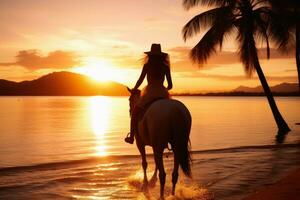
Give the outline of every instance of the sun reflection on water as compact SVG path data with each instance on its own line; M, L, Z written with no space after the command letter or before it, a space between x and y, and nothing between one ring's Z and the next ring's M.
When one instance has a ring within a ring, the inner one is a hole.
M111 109L110 111L111 102L110 102L108 97L101 96L97 96L95 97L91 97L90 100L90 109L91 127L94 134L95 135L96 143L95 151L96 155L102 156L106 156L107 154L107 145L106 141L107 137L108 129L110 125Z

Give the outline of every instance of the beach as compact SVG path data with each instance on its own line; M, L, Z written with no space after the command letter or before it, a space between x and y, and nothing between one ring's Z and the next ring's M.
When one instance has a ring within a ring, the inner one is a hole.
M300 168L298 169L293 171L287 176L275 183L270 185L266 186L252 194L243 200L272 200L288 200L286 199L294 200L299 199L300 195Z

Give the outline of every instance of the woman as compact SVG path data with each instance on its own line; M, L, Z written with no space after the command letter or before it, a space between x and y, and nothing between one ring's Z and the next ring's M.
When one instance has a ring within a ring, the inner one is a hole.
M168 90L172 89L173 86L170 71L170 66L169 57L167 53L161 52L161 48L160 44L152 44L151 51L145 52L146 56L145 63L143 67L142 72L133 90L137 90L142 83L145 77L147 76L147 80L148 84L142 91L140 100L135 108L132 112L131 117L131 123L130 132L124 140L128 143L133 144L134 140L134 135L137 131L137 126L139 117L138 116L141 110L145 109L145 106L149 105L154 101L158 99L165 98L169 98ZM168 86L166 89L163 84L165 79L165 76L168 82Z

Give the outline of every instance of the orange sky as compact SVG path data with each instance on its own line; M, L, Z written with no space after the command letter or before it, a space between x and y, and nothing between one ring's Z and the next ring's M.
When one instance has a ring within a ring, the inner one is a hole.
M53 71L65 70L87 74L99 80L111 79L123 83L132 87L139 75L141 68L141 60L144 51L148 51L152 43L161 43L164 51L170 53L175 92L188 91L186 92L225 90L229 90L241 85L255 86L260 84L256 77L248 80L245 76L243 68L233 51L235 50L234 40L230 38L225 44L224 52L212 57L206 67L200 69L191 63L188 57L188 51L196 43L200 36L184 43L181 34L181 29L189 19L204 8L194 9L190 11L184 10L181 4L182 0L124 0L120 1L114 0L47 0L1 0L0 11L0 53L0 78L18 81L35 78ZM271 54L271 61L266 61L263 53L261 57L261 63L270 85L285 82L297 82L294 57L290 55L282 55L273 50Z

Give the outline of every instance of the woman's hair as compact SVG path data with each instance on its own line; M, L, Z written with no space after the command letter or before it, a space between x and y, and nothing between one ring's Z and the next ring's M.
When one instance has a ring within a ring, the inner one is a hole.
M170 62L169 55L167 54L158 55L152 54L146 54L143 61L144 65L148 65L153 67L161 69L170 68Z

